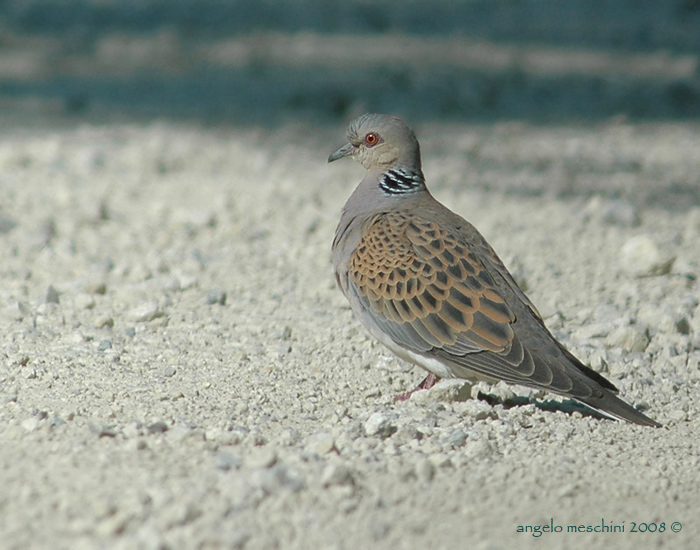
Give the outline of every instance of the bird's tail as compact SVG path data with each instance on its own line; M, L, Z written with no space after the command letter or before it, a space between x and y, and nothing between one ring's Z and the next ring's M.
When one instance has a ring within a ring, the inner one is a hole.
M607 379L589 367L585 366L572 354L562 346L559 346L567 357L568 357L581 373L599 385L602 392L602 397L599 396L587 398L576 397L576 399L604 415L615 419L627 421L635 424L654 427L661 427L661 424L649 418L615 395L619 390Z
M602 397L583 398L578 398L578 400L606 416L640 425L654 427L661 427L661 424L651 419L621 399L614 395L615 394L605 388L602 393Z

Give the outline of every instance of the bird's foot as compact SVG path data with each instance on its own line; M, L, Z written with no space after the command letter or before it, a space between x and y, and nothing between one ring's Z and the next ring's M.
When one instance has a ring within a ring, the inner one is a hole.
M408 400L414 392L421 390L428 389L432 388L441 378L432 373L430 373L416 388L408 392L403 393L395 396L394 401L396 402L400 402Z

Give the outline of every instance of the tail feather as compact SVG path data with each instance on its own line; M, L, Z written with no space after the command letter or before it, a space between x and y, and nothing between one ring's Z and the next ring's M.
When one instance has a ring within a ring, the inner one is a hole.
M603 390L603 396L599 398L577 398L583 403L601 413L610 417L640 425L654 427L661 427L661 424L651 419L607 390Z
M599 385L602 392L602 397L597 397L583 398L577 397L578 400L599 412L609 417L630 422L635 424L654 427L661 427L661 425L643 414L621 399L616 396L619 392L618 388L610 381L589 367L586 366L565 348L559 345L564 354L581 373L594 382Z

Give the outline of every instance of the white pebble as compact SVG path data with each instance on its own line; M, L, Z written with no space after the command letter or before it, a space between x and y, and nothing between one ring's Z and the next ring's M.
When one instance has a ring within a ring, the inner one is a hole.
M241 459L227 451L223 451L218 453L215 464L217 469L227 471L231 469L238 469L241 465Z
M391 422L389 417L381 413L378 412L371 415L364 425L365 434L370 437L376 436L379 437L384 438L389 436L397 430Z
M75 296L74 304L77 309L93 309L96 304L95 298L91 295L86 293L80 293Z
M95 320L94 324L96 328L114 327L114 321L112 317L108 315L102 315Z
M425 482L430 482L434 478L436 469L434 464L428 459L423 459L416 463L415 468L415 472L416 476L420 481Z
M603 199L600 195L596 195L589 200L584 209L584 218L611 225L617 225L623 227L631 227L639 225L640 221L639 213L633 204L625 200L609 200Z
M331 452L335 449L335 440L332 434L325 432L318 433L310 437L305 448L311 452L321 456L325 455Z
M655 330L670 334L678 332L683 333L687 333L690 328L686 319L681 315L674 312L668 308L661 307L650 304L643 304L640 308L637 314L637 322Z
M428 459L436 468L447 468L453 466L451 459L447 455L440 453L436 453L431 455Z
M135 322L146 322L151 321L159 317L163 316L163 312L160 309L157 301L150 301L142 304L131 310L128 315L131 320Z
M255 448L245 459L245 465L250 468L270 468L276 463L278 458L275 450L267 447Z
M417 391L412 394L411 400L417 404L423 404L439 402L446 402L450 403L468 401L471 397L472 384L468 381L461 379L443 379L430 389Z
M643 352L649 344L649 339L646 333L632 326L623 326L616 329L609 334L605 340L605 345L609 348L621 348L628 352Z
M39 301L40 304L59 304L59 297L58 293L54 287L50 285L44 290Z
M334 462L327 465L324 470L321 477L321 482L324 487L343 485L354 485L354 476L352 471L347 465L340 463Z
M628 273L637 277L647 277L657 275L663 275L668 274L676 257L665 251L660 249L650 236L644 235L639 235L628 240L623 246L621 250L621 256L622 268Z
M35 417L32 417L22 421L21 426L28 432L32 432L36 430L38 428L39 424L39 419Z

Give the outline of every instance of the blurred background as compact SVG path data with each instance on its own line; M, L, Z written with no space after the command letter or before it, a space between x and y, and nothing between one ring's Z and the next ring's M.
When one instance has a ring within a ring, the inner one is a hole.
M400 0L0 0L0 107L4 121L45 123L47 119L105 121L159 118L215 124L276 125L294 118L320 123L342 121L367 110L400 113L414 122L524 120L535 122L624 118L632 120L679 119L700 116L700 0L440 0L422 1Z

